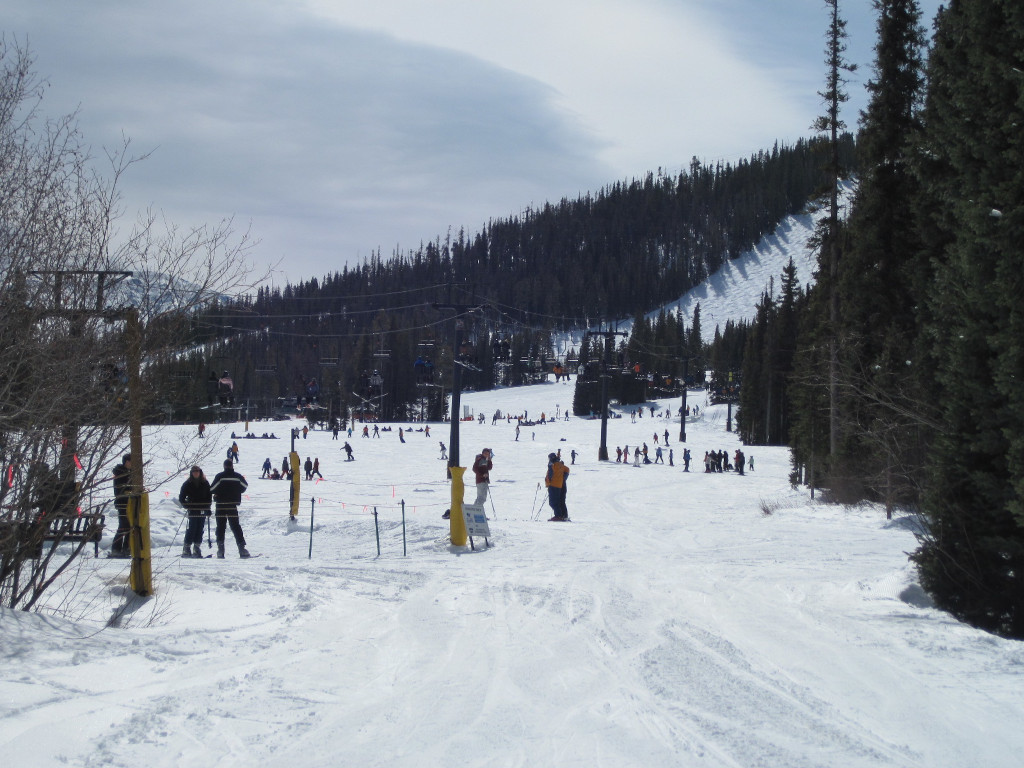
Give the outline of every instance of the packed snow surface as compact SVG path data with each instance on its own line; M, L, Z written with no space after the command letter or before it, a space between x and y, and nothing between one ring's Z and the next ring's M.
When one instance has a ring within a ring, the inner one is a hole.
M350 437L356 460L348 463L330 432L316 431L295 442L302 459L319 456L323 479L302 484L299 521L288 521L288 483L259 478L265 457L279 467L290 440L240 440L240 469L250 482L240 516L254 559L240 560L229 538L227 559L181 560L182 516L173 500L185 476L173 456L194 440L195 426L146 431L145 451L152 504L155 596L139 600L127 589L125 561L87 556L42 614L0 610L0 752L3 766L246 766L384 766L731 767L1019 766L1024 748L1024 646L962 625L929 605L906 558L916 545L912 517L889 519L876 507L827 506L790 487L787 450L746 446L754 471L705 474L704 451L737 449L724 406L705 406L702 392L689 394L704 414L685 428L694 463L684 472L679 420L663 416L680 401L662 401L634 422L628 411L607 425L612 461L599 462L600 421L565 417L573 385L551 384L463 395L463 403L486 420L461 423L461 464L468 467L482 447L494 449L488 540L457 548L448 542L450 494L438 441L450 446L449 425L396 424L378 438ZM549 523L542 480L548 453L559 450L571 464L567 499L572 523ZM615 447L646 442L653 457L656 433L666 463L636 467L614 462ZM208 427L204 468L210 477L219 470L235 424ZM491 420L495 411L548 422L515 429L515 421ZM249 425L287 438L287 423Z

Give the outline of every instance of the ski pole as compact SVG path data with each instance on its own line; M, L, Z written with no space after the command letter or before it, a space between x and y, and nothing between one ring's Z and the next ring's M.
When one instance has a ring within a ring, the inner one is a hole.
M535 521L539 518L540 512L543 507L544 503L544 499L542 497L540 503L533 512L531 516L531 520Z
M532 521L536 513L535 512L536 500L539 492L540 484L538 481L535 491L535 495L533 501L531 505L531 519Z
M492 509L493 520L497 520L496 512L493 499L493 492L489 492L488 495Z
M211 514L208 509L206 512L207 521L208 539L208 548L212 550L211 527Z

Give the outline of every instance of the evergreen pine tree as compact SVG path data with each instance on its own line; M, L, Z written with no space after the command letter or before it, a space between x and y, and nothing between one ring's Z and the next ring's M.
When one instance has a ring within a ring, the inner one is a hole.
M847 33L845 20L840 16L838 0L824 0L830 14L829 28L826 40L826 59L827 73L825 90L818 93L826 105L826 112L815 121L814 128L826 136L828 143L828 158L825 169L828 187L826 191L828 213L820 239L822 273L829 276L823 288L828 292L829 356L828 386L829 390L829 454L836 455L841 435L840 415L839 331L839 294L838 287L841 246L839 202L841 182L845 174L841 153L840 137L845 127L841 117L841 107L849 98L845 88L847 82L845 74L857 69L845 59Z
M860 178L847 231L849 236L838 275L840 374L844 392L841 419L847 427L833 464L842 467L844 491L851 500L872 493L886 500L890 515L895 502L913 499L911 477L918 477L922 459L919 420L906 417L924 402L909 386L908 361L913 361L921 296L916 296L914 278L921 252L914 212L917 184L911 161L920 135L919 108L923 92L922 52L924 37L917 0L875 0L878 35L873 77L867 85L872 98L862 117L860 136Z
M924 206L932 215L926 232L928 252L935 266L928 333L934 341L935 375L941 393L942 423L934 444L929 486L924 505L929 530L915 556L923 585L943 608L981 628L1024 639L1024 441L1024 319L1019 306L1024 287L1024 7L1018 0L955 0L939 14L935 44L929 61L929 86L924 115Z

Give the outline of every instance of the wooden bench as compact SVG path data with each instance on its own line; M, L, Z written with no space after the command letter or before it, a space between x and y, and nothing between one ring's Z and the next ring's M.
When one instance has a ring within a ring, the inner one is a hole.
M74 517L56 517L48 521L46 532L37 551L37 557L42 555L42 542L92 542L94 546L94 556L99 557L99 548L105 521L105 516L99 513L81 514Z

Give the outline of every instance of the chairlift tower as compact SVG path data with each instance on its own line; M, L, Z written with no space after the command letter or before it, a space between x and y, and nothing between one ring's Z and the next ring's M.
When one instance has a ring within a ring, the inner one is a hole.
M588 332L584 334L584 345L586 344L589 336L602 336L604 340L604 354L601 369L601 428L599 452L598 460L603 461L609 460L609 456L607 444L607 425L609 413L608 404L608 381L610 377L611 357L611 350L612 342L615 336L626 336L626 332L607 330Z
M134 274L129 271L91 270L40 270L27 273L45 279L52 279L53 307L41 315L64 318L71 322L71 336L80 335L86 318L99 318L109 322L124 322L126 334L130 449L132 461L129 473L130 494L136 499L136 510L142 501L144 486L142 444L142 392L141 379L142 335L138 309L132 306L109 310L105 306L105 290ZM152 594L152 580L149 560L142 555L150 550L148 523L140 528L136 526L129 538L132 555L129 583L134 591L141 596ZM96 300L94 310L63 307L63 286L65 277L96 278ZM72 424L64 427L65 444L73 457L76 448L78 427Z
M452 399L450 418L449 458L448 468L459 466L459 431L460 419L462 371L464 364L459 360L460 352L464 339L465 328L462 316L471 312L479 311L483 305L463 305L434 303L433 308L451 310L456 313L455 322L455 334L453 352Z

